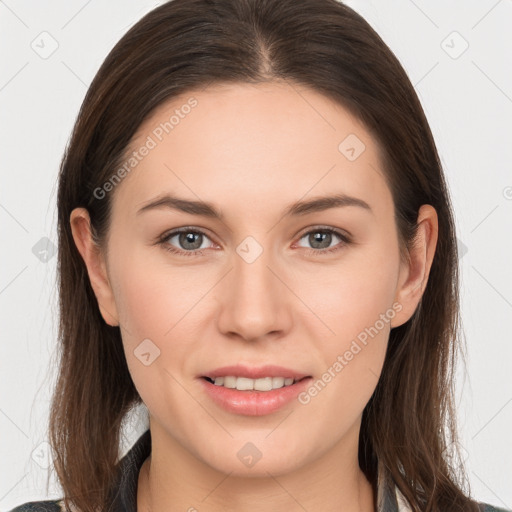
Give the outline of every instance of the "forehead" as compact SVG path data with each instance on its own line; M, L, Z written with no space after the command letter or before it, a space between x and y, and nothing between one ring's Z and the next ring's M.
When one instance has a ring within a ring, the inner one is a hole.
M139 127L129 146L125 162L136 151L137 161L116 191L117 201L123 208L134 210L157 195L168 192L190 199L206 201L225 206L222 210L245 208L247 213L260 214L307 197L340 192L358 197L368 202L380 201L384 209L391 200L382 172L377 143L362 124L339 104L310 88L288 83L266 83L262 84L224 84L185 93L159 106Z

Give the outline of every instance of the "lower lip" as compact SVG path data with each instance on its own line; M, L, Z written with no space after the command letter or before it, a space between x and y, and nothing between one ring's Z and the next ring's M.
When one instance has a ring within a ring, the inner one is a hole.
M269 391L258 391L250 390L242 391L213 384L204 378L200 378L206 392L215 403L230 412L243 415L252 416L260 416L270 414L280 409L297 397L297 395L306 389L312 380L312 377L308 377L297 382L292 385Z

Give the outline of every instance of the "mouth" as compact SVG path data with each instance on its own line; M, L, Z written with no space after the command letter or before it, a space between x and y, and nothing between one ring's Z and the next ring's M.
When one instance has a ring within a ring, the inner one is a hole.
M202 384L203 391L216 405L235 415L256 416L263 416L271 414L296 401L298 395L306 389L314 379L310 376L289 377L277 376L268 376L255 379L234 375L215 376L203 376L198 379Z
M291 386L305 379L309 378L309 376L295 378L278 376L274 377L269 376L261 378L255 379L244 377L227 375L229 376L225 376L215 377L215 378L204 376L202 378L214 385L236 390L241 391L259 391L264 392Z

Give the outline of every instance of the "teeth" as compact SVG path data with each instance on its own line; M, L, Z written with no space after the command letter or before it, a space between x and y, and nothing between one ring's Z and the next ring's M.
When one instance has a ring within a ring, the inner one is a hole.
M285 379L282 377L273 377L272 380L272 387L273 389L277 389L283 387L285 384ZM287 379L287 380L291 380L289 379ZM293 383L293 379L291 379L292 380ZM290 384L289 382L288 385Z
M274 377L268 377L256 379L252 379L243 377L229 376L223 377L216 377L214 381L214 385L222 386L243 391L246 390L269 391L273 389L278 389L284 386L292 385L294 382L294 378Z

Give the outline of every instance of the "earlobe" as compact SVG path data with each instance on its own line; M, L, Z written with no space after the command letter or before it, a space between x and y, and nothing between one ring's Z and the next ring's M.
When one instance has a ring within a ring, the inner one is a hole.
M93 239L91 229L89 212L84 208L75 208L70 215L70 224L73 237L76 246L86 266L90 281L97 300L100 312L104 320L108 325L115 326L119 325L116 307L114 297L107 273L105 260L101 250Z
M438 219L436 210L430 205L422 205L419 210L417 222L418 226L416 238L409 252L409 261L401 265L395 299L402 307L400 313L395 316L391 323L391 327L397 327L408 321L414 313L422 297L426 287L437 244L438 232Z

